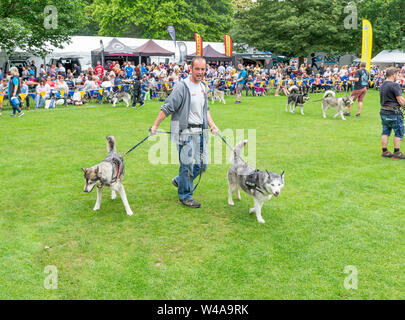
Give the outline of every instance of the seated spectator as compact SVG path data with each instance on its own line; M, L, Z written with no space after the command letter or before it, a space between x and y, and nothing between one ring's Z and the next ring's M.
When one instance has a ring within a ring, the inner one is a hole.
M63 75L61 76L66 77L66 70L64 66L60 63L59 64L59 68L58 66L57 73L59 75Z
M55 87L55 83L49 75L46 80L46 82L51 88L51 89Z
M254 81L252 75L249 75L247 78L246 85L245 83L246 96L248 96L249 92L250 89L252 96L254 96L255 90L254 85Z
M85 103L83 103L81 94L77 88L76 88L72 98L74 105L79 106L79 105L83 105Z
M68 84L65 81L63 76L61 75L59 75L58 78L58 80L55 85L56 95L58 99L65 98L61 95L60 91L65 91L65 94L67 94L69 90Z
M255 79L255 88L256 94L257 96L261 96L264 95L264 88L262 79L260 75L258 74Z
M124 78L124 74L123 71L119 71L117 76L115 77L114 82L114 86L113 90L114 92L118 92L119 90L118 86L120 85L124 85L123 78Z
M24 80L20 79L21 82L22 80L22 87L21 85L20 93L25 95L24 100L23 99L21 106L21 110L26 104L27 110L30 110L29 99L29 88L27 84L25 83L29 80Z
M47 100L50 96L51 89L48 83L46 83L45 79L40 79L39 84L36 88L36 109L40 108L45 101L46 98Z
M103 94L106 94L108 91L113 85L112 83L107 76L104 76L102 79L102 81L100 87L102 88L104 92ZM98 103L102 103L102 99L103 97L99 92L98 94Z

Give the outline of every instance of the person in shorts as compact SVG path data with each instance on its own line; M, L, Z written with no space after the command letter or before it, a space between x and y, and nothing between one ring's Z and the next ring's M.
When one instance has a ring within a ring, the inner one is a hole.
M246 71L241 63L238 66L239 70L238 79L237 77L236 86L236 94L237 98L235 102L236 103L241 103L241 93L244 86L247 75Z
M362 109L364 98L367 92L367 87L369 79L369 74L367 70L365 69L367 64L363 61L360 65L360 70L359 68L353 78L354 84L354 89L352 92L351 96L354 103L357 99L358 101L358 111L356 115L358 117L359 117ZM350 113L353 105L348 106L348 111L343 115L347 116L350 116Z
M380 101L381 109L380 114L382 126L382 134L381 138L382 150L382 157L386 158L405 159L405 155L400 150L400 145L402 141L404 133L404 126L403 113L401 109L405 107L405 100L402 96L402 91L400 85L396 81L399 75L398 73L398 69L392 67L387 69L386 74L386 79L380 88ZM395 135L394 140L394 154L387 150L389 136L393 130Z

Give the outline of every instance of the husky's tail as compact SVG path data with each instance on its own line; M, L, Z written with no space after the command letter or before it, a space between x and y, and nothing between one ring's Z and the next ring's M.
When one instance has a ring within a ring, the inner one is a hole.
M242 150L246 144L247 144L248 140L244 140L240 142L235 146L234 150L231 155L231 163L234 164L239 163L237 162L242 162L241 157Z
M107 141L107 149L108 153L112 153L110 152L116 153L116 144L115 137L111 135L110 135L106 137Z
M330 90L327 90L324 94L323 98L326 98L329 94L333 96L331 97L335 98L336 95L334 91Z
M290 94L294 93L299 94L300 90L299 89L296 85L292 85L289 89Z

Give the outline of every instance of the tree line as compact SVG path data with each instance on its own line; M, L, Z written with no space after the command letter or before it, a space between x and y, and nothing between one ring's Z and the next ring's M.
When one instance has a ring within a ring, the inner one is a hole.
M0 16L4 22L0 24L0 45L3 50L10 52L18 48L43 56L47 52L47 43L59 47L72 35L91 35L166 39L170 39L167 29L167 25L175 25L177 40L193 40L194 31L201 34L204 41L223 41L223 34L231 34L234 43L245 44L264 51L271 51L282 55L303 57L312 52L322 51L339 54L350 53L360 54L361 50L362 19L371 20L374 32L374 54L384 49L393 49L404 48L405 26L404 20L405 8L405 0L354 0L350 1L338 0L203 0L0 0ZM47 5L57 9L57 28L44 28L44 20L53 21L49 16L52 12L43 10ZM351 21L350 29L345 26L345 21ZM357 25L353 29L354 16L357 20ZM354 7L356 12L348 10L344 8Z

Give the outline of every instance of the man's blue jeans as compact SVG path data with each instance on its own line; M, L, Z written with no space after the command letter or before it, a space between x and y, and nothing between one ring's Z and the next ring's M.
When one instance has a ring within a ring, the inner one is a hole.
M178 145L180 166L179 170L179 174L175 179L178 185L178 194L181 200L189 200L193 199L193 182L195 178L199 177L200 173L201 163L200 155L203 154L203 159L202 172L206 171L208 159L208 148L206 140L203 137L203 135L188 135L183 143Z

